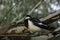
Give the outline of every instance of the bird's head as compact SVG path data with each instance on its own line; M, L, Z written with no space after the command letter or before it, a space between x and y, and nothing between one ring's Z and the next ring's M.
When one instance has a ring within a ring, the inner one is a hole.
M29 15L28 14L25 18L25 19L30 20L32 17Z
M29 25L28 20L30 20L32 17L30 15L26 15L25 20L24 18L24 23L27 28L28 28L28 23Z

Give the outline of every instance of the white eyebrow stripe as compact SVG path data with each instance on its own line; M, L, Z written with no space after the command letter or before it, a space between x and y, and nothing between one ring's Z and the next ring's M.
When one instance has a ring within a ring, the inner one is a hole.
M31 17L27 17L24 19L29 19Z

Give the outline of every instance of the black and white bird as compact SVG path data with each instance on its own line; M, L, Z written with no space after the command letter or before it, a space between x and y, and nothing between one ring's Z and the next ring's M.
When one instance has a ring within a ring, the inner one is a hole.
M57 28L54 27L51 27L46 24L45 23L40 21L39 19L32 17L29 15L27 15L24 21L25 25L30 31L31 32L37 32L41 30L41 28L44 29L51 31L53 31ZM54 35L58 33L53 33Z

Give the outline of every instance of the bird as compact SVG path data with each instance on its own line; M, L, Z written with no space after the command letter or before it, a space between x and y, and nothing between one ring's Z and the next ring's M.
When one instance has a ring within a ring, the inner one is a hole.
M25 20L24 18L24 23L26 27L30 30L31 33L36 32L42 31L41 30L41 28L44 29L51 31L53 31L57 28L53 27L52 27L43 22L36 18L34 17L29 16L31 15L26 15ZM58 33L54 32L53 35L56 35Z

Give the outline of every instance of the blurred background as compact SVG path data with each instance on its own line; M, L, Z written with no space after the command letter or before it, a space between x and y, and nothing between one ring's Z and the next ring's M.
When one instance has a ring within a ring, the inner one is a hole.
M17 22L15 23L24 22L19 20L23 19L33 8L34 8L37 3L41 2L41 4L35 8L35 9L30 15L35 17L39 19L47 16L50 14L51 14L56 11L60 9L60 0L0 0L0 28L0 32L3 32L1 30L5 30L6 26L9 26L10 23ZM54 22L55 23L50 24L50 26L58 28L56 27L60 27L60 19ZM36 38L32 38L32 40L38 40L36 39L41 40L39 39L44 40L46 39L42 39L38 37L35 39ZM53 39L55 40L59 40L59 38L55 38L57 39Z

